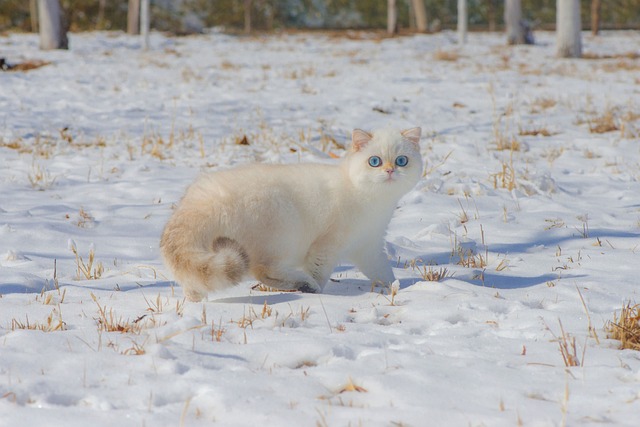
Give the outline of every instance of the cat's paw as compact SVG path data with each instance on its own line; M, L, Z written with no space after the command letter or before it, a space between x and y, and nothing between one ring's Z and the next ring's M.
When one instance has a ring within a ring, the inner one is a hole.
M321 291L320 287L316 284L314 282L314 284L307 282L297 282L296 285L296 289L303 293L318 293Z
M183 287L185 297L188 301L195 302L199 302L206 298L207 294L207 293L192 289L193 288L189 288Z

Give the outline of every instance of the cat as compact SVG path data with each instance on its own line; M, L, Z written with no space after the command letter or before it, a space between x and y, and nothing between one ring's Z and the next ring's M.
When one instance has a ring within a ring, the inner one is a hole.
M182 287L188 300L201 301L209 292L237 284L249 273L268 287L313 293L321 292L338 262L345 258L353 262L358 269L372 281L388 284L396 280L384 250L384 236L399 199L416 185L422 175L423 167L419 144L422 129L416 127L404 131L385 129L369 133L359 129L353 130L351 147L339 164L297 164L279 165L253 164L203 175L190 186L162 232L160 247L164 261Z

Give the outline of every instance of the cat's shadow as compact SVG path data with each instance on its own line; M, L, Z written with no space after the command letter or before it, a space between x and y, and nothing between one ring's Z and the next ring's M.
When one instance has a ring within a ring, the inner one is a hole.
M261 293L244 296L219 298L217 299L211 299L207 302L212 303L239 304L252 304L261 305L266 302L267 305L271 305L290 302L301 299L304 294L289 292L284 292L280 293Z

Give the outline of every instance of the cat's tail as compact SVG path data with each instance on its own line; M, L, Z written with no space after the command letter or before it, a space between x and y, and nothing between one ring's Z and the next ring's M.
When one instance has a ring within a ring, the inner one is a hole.
M216 237L207 244L202 242L202 236L195 236L193 232L199 230L195 223L175 221L173 217L166 226L161 239L160 247L166 265L172 270L175 279L182 288L188 300L195 301L200 301L211 291L231 286L237 284L249 269L249 258L245 250L237 241L227 237Z

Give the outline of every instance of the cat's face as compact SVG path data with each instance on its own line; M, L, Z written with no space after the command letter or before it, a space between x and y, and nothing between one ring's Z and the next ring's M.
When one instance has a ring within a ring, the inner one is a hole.
M359 186L373 186L381 191L389 190L406 192L416 184L422 175L423 163L419 149L421 128L414 128L402 131L387 129L376 131L371 134L358 129L353 131L353 141L350 156L349 173L352 181Z

